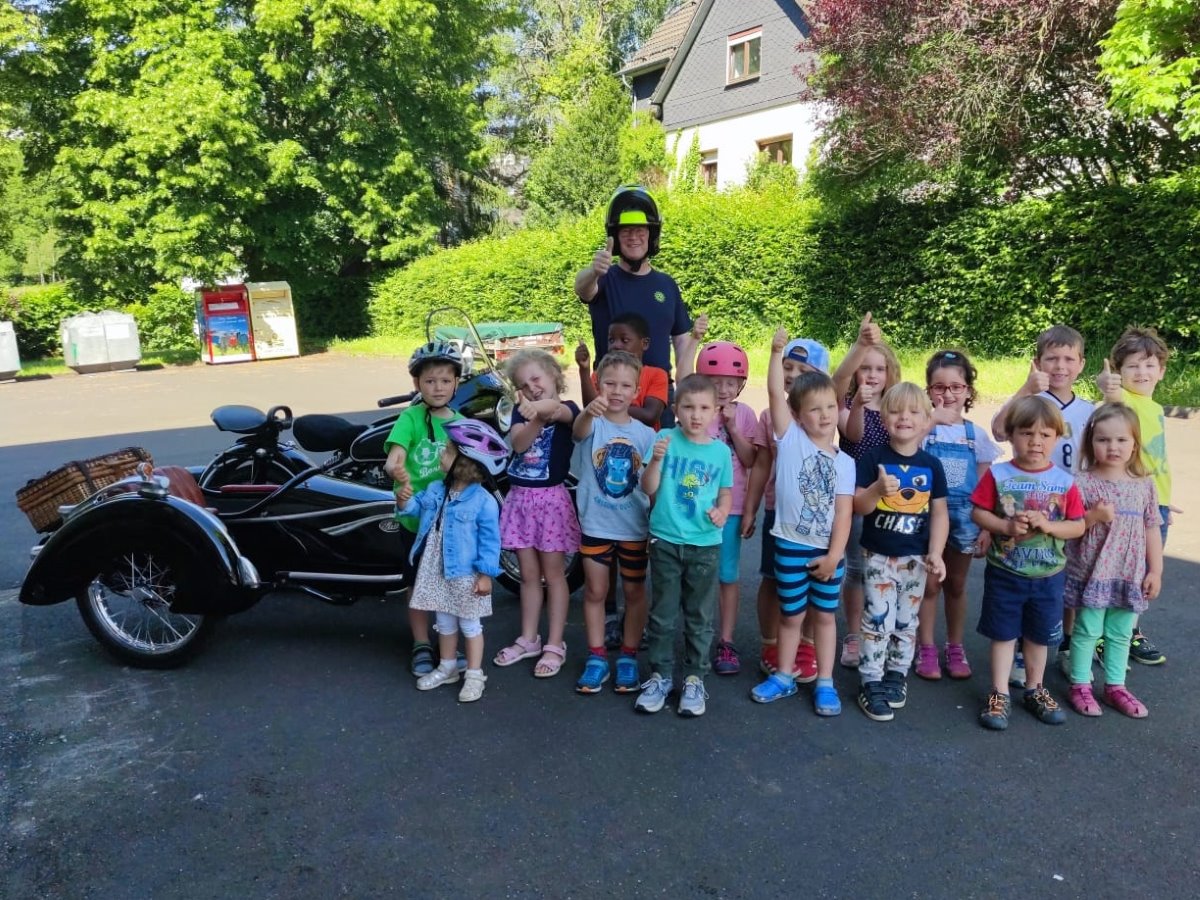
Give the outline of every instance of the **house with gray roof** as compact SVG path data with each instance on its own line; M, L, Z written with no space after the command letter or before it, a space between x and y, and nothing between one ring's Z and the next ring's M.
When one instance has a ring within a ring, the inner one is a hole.
M798 50L809 30L801 3L794 0L686 0L674 6L644 44L627 60L620 73L631 87L633 107L648 111L661 121L667 133L667 147L679 163L697 139L701 153L701 177L719 189L745 180L747 168L761 152L802 172L819 129L816 103L799 99L803 83L799 71L815 61L815 56Z

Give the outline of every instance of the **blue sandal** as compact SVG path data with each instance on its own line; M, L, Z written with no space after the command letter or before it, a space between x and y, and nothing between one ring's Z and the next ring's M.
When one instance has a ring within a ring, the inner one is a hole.
M435 667L435 658L432 646L427 642L415 642L413 645L410 666L410 670L413 676L418 677L432 672Z
M603 684L609 679L610 667L607 659L596 656L589 656L582 674L576 684L576 692L583 694L594 694L600 692Z
M831 686L818 685L813 694L814 710L818 716L831 717L840 715L842 709L840 699L835 688Z

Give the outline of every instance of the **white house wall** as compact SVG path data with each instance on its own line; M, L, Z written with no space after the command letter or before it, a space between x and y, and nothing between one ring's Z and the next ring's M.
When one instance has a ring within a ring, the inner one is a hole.
M792 165L799 172L803 172L818 131L816 103L795 103L667 133L667 153L675 152L676 167L691 149L693 133L700 132L699 147L702 153L715 150L717 154L717 189L744 184L748 167L758 154L760 142L791 135L793 143Z

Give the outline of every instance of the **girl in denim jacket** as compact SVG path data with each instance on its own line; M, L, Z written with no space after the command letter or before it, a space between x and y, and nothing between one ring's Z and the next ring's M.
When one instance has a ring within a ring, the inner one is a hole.
M510 453L502 438L485 423L463 419L443 425L449 442L439 458L445 481L435 481L415 497L409 489L397 493L404 506L400 513L421 518L412 556L422 553L411 592L410 608L435 612L441 662L433 671L417 679L418 690L428 690L460 681L456 663L457 634L463 632L468 667L458 697L460 703L479 700L487 682L482 670L484 648L481 619L491 614L491 579L500 573L500 543L499 504L483 483L504 470Z

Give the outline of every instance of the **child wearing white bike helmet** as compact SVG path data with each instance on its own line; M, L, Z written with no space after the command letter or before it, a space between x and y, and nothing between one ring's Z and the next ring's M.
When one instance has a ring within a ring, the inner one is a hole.
M449 405L457 388L463 365L461 352L455 344L444 341L432 341L416 349L409 360L408 369L419 396L397 419L384 445L387 456L385 471L394 479L394 488L398 497L403 489L418 493L444 477L439 462L441 452L447 444L445 424L461 417ZM430 615L410 608L408 616L413 639L410 667L413 675L419 677L432 671L436 660L431 642ZM401 535L410 541L417 531L418 521L416 517L400 515ZM409 567L405 574L410 585L415 570Z
M720 634L712 670L719 675L736 675L740 670L740 657L732 641L737 618L739 571L742 539L753 532L753 513L743 528L743 515L749 475L760 451L765 452L766 439L753 408L736 400L745 387L749 368L747 355L740 346L727 340L705 344L697 354L695 372L711 379L716 392L718 413L708 429L709 436L729 446L733 459L732 509L723 526L719 571Z
M415 495L407 485L396 490L404 514L420 517L412 558L421 555L410 596L410 609L436 613L441 663L416 681L418 689L424 691L460 681L456 655L458 632L464 635L467 666L458 698L462 703L479 700L487 682L482 670L484 647L481 618L491 614L491 578L500 574L500 540L499 503L486 485L508 465L509 447L487 423L460 418L443 426L448 442L439 454L439 469L445 476Z

